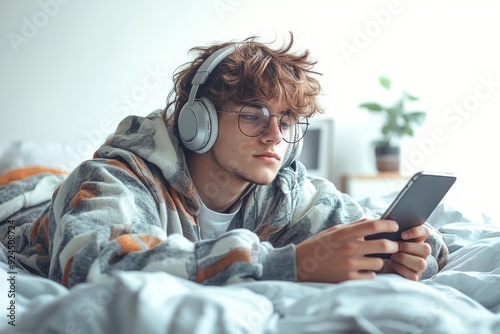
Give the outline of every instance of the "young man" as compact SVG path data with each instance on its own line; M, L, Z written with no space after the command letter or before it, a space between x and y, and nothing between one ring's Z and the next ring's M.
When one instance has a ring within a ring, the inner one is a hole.
M128 116L96 153L93 160L85 161L63 181L50 202L32 225L25 225L18 258L34 270L68 286L99 279L115 270L162 271L204 284L223 284L245 280L275 280L340 282L345 280L373 278L379 272L397 273L413 281L429 275L436 273L440 254L444 254L445 247L438 233L426 226L415 227L403 234L405 242L382 240L364 240L367 235L398 230L396 222L378 219L347 196L337 191L333 184L323 179L308 177L303 164L293 161L307 126L307 118L322 111L316 99L321 89L307 51L298 54L291 51L293 40L292 35L289 43L276 50L252 37L240 43L225 43L195 49L197 58L174 75L175 86L164 111L156 111L146 117ZM374 253L393 253L389 260L365 256Z

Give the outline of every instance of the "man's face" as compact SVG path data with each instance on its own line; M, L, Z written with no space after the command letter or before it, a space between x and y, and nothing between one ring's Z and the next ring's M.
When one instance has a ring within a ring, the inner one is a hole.
M219 130L217 139L211 151L216 164L226 172L234 179L259 184L268 184L274 180L276 175L284 161L284 156L289 144L283 140L278 124L279 117L271 117L269 126L261 135L254 137L249 137L242 133L238 126L238 113L218 113L219 119L218 126ZM261 104L267 107L270 113L274 115L280 116L289 109L285 103L281 102L267 102ZM243 105L226 105L222 110L239 110Z

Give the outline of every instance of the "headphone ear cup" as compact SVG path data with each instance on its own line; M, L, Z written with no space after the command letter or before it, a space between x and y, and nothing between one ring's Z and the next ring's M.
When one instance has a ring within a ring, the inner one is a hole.
M302 139L298 141L293 143L289 143L287 150L285 153L284 159L284 163L282 164L281 169L283 169L289 167L293 162L299 158L302 150L303 144L303 143ZM290 134L290 141L295 141L297 137L298 138L302 138L302 131L300 127L297 127L298 130L296 134L295 129L296 128L292 128L292 130Z
M218 133L218 124L217 113L214 106L211 101L204 97L199 98L201 99L196 99L193 103L184 105L179 114L178 121L178 130L180 138L185 147L194 152L199 153L205 153L212 147L216 140Z

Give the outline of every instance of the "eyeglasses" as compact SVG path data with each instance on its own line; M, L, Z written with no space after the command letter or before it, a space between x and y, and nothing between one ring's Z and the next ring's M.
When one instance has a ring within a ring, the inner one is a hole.
M251 103L243 106L239 111L223 110L217 112L238 113L238 127L243 134L249 137L256 137L265 132L268 128L272 117L277 117L279 129L284 141L291 143L295 143L301 140L304 136L307 130L309 123L307 118L297 119L289 112L287 112L280 116L278 115L271 115L268 109L264 106L259 104Z

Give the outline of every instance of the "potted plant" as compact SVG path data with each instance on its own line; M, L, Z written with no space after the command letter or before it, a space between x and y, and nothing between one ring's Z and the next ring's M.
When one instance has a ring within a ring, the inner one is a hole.
M418 101L418 98L403 91L400 98L392 105L386 106L373 102L362 103L359 107L366 109L371 112L381 114L385 119L381 129L381 138L375 142L375 153L377 170L383 172L395 172L399 171L400 159L400 141L404 136L414 137L414 127L423 125L425 119L426 113L422 111L408 111L406 104L410 102ZM384 76L380 76L379 81L382 87L388 90L391 88L391 80Z

